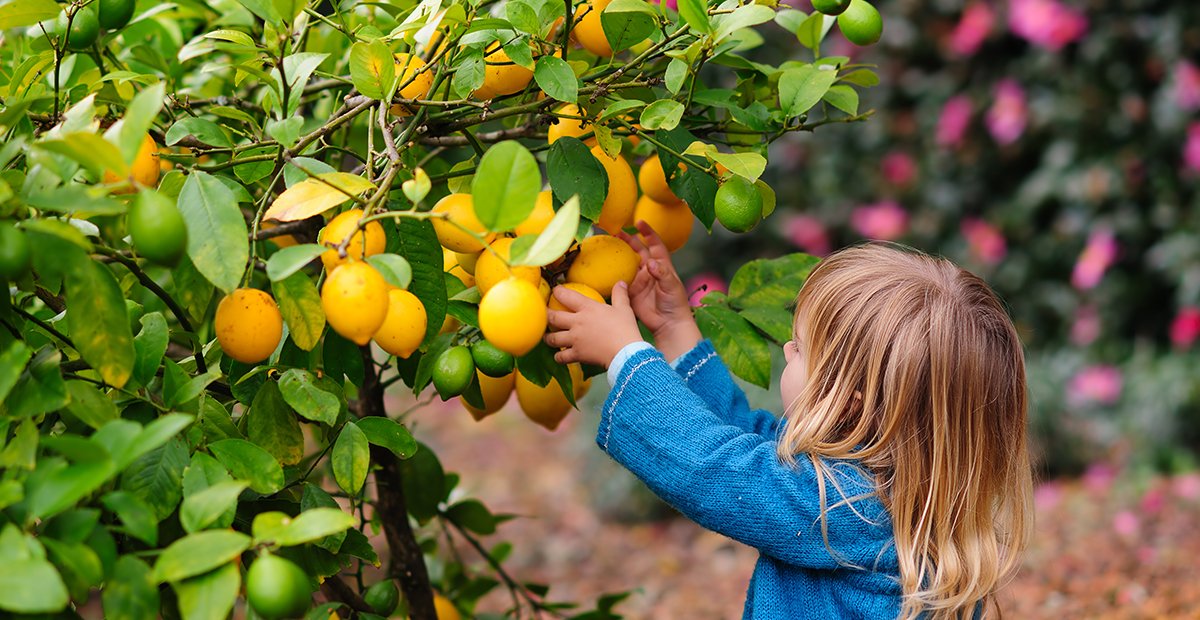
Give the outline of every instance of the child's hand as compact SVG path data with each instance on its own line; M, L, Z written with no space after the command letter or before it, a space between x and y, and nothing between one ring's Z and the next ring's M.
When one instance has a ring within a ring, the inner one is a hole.
M675 358L693 348L701 337L689 304L687 291L672 265L669 251L659 237L647 223L640 221L636 224L642 239L619 231L619 236L641 255L642 261L638 273L628 289L632 308L636 316L654 335L656 346L669 360Z
M627 287L622 281L613 288L610 305L598 302L572 290L559 286L554 289L553 296L571 311L549 310L548 315L549 324L557 330L546 335L544 339L549 346L563 349L554 354L555 360L560 363L581 362L608 367L618 352L626 345L642 340L633 311L630 306Z

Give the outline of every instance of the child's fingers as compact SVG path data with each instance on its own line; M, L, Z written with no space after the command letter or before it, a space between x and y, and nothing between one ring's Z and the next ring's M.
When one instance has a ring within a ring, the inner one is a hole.
M623 230L619 230L616 236L624 241L640 255L643 263L650 260L650 254L648 249L641 239L636 236L630 235Z
M574 324L575 313L556 310L547 310L547 318L548 324L555 329L570 329Z
M547 333L544 338L544 342L548 345L555 348L560 348L569 347L573 341L569 331L556 331Z
M639 220L636 224L646 247L652 258L665 259L669 260L670 253L665 244L651 226L643 220Z
M590 305L599 303L578 292L572 290L563 286L557 286L552 293L555 298L567 308L573 312L584 309Z
M561 364L567 364L579 361L579 354L572 348L566 348L568 349L563 349L555 353L554 357L555 361Z
M628 285L622 281L613 286L611 297L611 307L618 308L630 309Z

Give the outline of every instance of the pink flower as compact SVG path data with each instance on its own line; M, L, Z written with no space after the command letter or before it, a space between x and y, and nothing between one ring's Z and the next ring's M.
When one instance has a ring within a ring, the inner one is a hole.
M982 2L978 2L967 7L950 37L949 48L952 53L962 56L971 56L977 52L991 31L995 21L995 14L988 4Z
M1200 68L1185 59L1176 65L1174 76L1173 98L1177 106L1184 111L1192 111L1200 108Z
M1188 129L1187 140L1184 147L1183 155L1185 166L1192 171L1200 173L1200 121L1190 123Z
M977 259L989 265L998 264L1006 255L1006 241L1003 235L992 225L982 220L975 218L966 218L961 225L961 230L969 245L972 255Z
M694 276L688 280L685 285L686 290L689 291L689 302L693 307L701 305L701 299L710 292L718 291L723 293L728 291L728 286L724 279L718 275L710 272L706 272Z
M1007 79L998 82L994 96L994 102L985 115L985 124L993 137L1000 145L1007 145L1013 143L1023 134L1026 126L1028 114L1025 91L1015 80Z
M787 219L784 224L786 237L798 248L810 254L821 256L828 254L831 250L831 245L828 233L824 225L818 218L807 215L796 215Z
M1131 537L1135 536L1140 528L1140 521L1137 516L1128 510L1119 512L1114 516L1112 524L1113 530L1118 534L1125 537Z
M1101 280L1107 270L1115 261L1118 251L1118 247L1112 232L1106 228L1100 228L1092 232L1085 247L1077 261L1072 274L1072 283L1077 289L1084 290L1094 288Z
M916 179L918 170L916 163L910 154L900 151L893 151L884 156L881 162L881 173L886 180L893 185L902 187L910 185Z
M1099 315L1095 306L1091 305L1085 305L1077 308L1071 330L1071 341L1078 346L1085 346L1093 342L1099 337L1101 325Z
M1172 484L1174 493L1179 497L1184 499L1193 500L1200 498L1200 474L1193 473L1179 476L1175 478Z
M1067 390L1067 403L1073 407L1078 407L1090 404L1111 405L1119 399L1122 391L1123 379L1121 371L1117 367L1102 365L1097 365L1084 368L1075 374L1068 383Z
M1116 477L1117 471L1113 466L1107 463L1100 462L1091 464L1082 475L1082 481L1085 487L1094 492L1106 492L1111 486Z
M970 124L973 108L970 98L966 95L957 95L948 100L943 107L940 114L936 130L936 141L939 146L955 147L961 143Z
M897 239L907 231L908 221L908 215L896 201L887 200L874 204L861 206L854 209L851 215L851 226L861 235L870 239L889 240Z
M1088 21L1081 11L1071 9L1056 0L1011 0L1009 7L1009 26L1013 33L1035 45L1051 51L1058 51L1063 47L1083 37L1088 27Z
M663 4L667 7L671 9L676 11L678 10L677 5L677 0L663 0Z
M1200 336L1200 307L1190 306L1181 309L1172 322L1170 329L1170 339L1177 348L1184 349L1190 347Z
M1057 506L1062 500L1064 493L1061 484L1054 482L1049 482L1037 486L1034 492L1034 500L1036 509L1039 513L1050 510Z
M1140 512L1146 515L1153 515L1159 513L1165 506L1167 497L1166 488L1162 485L1155 485L1144 493L1139 503L1139 508Z

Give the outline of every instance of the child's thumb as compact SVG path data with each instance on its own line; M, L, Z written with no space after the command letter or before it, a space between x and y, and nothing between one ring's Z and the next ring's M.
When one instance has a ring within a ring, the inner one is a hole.
M611 305L615 307L630 308L628 285L625 281L619 281L613 287L611 295Z

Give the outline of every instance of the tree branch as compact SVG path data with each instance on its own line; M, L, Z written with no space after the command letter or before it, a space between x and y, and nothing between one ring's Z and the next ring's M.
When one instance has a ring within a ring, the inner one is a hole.
M341 579L339 575L333 575L325 580L321 585L321 591L331 600L335 600L343 603L347 605L357 612L375 614L375 610L366 603L364 599Z

